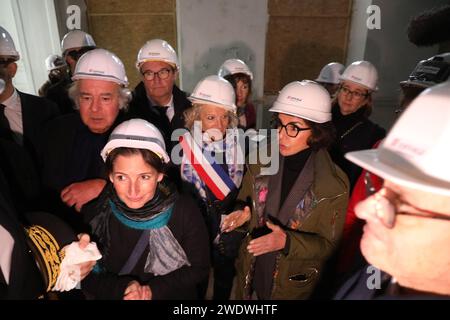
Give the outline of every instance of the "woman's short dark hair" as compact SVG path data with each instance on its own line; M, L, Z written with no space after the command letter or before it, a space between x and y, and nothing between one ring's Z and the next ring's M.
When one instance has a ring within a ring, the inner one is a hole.
M106 164L107 174L111 174L113 170L114 163L118 156L127 156L136 155L140 154L143 158L146 163L152 167L159 173L165 173L166 166L159 156L153 152L147 149L143 149L124 147L120 147L113 150L109 153L105 163Z
M322 148L327 148L334 142L336 134L334 126L332 122L330 121L323 123L317 123L304 119L305 123L311 128L311 135L307 141L308 146L313 150L318 150Z
M248 100L251 95L252 91L252 81L249 75L248 75L244 73L237 73L233 74L230 74L223 77L230 82L235 90L236 90L237 84L240 81L244 82L243 83L248 85L249 92L248 93Z

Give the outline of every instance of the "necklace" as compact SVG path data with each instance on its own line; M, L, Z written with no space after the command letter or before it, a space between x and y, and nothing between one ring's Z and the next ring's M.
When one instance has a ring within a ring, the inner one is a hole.
M363 124L363 121L360 121L358 122L346 131L340 136L340 139L342 139L350 133L356 128L362 124Z

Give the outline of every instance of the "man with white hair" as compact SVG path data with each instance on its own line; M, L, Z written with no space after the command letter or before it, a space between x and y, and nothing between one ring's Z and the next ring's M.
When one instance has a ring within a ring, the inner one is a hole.
M128 82L123 63L115 54L103 49L94 49L81 57L77 64L72 78L74 82L69 90L69 94L79 112L75 114L69 114L52 121L45 132L45 145L41 152L42 177L48 198L43 200L51 206L47 211L61 214L72 223L75 228L80 227L81 220L67 207L72 207L78 212L85 203L98 196L105 184L105 171L104 164L100 156L100 152L106 143L110 133L122 119L122 111L126 109L130 98L130 93L127 88Z
M424 91L415 99L399 119L378 149L350 152L346 156L349 160L384 179L384 183L382 189L367 199L359 203L355 209L358 217L366 221L364 232L360 245L362 253L371 266L364 268L345 283L335 297L336 299L413 298L436 297L450 297L450 251L446 249L450 244L450 170L448 164L450 160L450 82L445 82Z

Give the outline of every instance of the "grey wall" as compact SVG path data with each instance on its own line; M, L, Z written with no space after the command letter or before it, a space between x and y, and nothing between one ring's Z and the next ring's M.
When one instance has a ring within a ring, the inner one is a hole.
M84 31L89 32L89 28L87 18L86 9L87 9L86 5L85 0L54 0L54 3L58 25L58 29L60 38L61 40L68 31L75 29L80 29ZM72 4L78 7L80 11L79 19L75 21L71 18L69 16L73 17L75 15L79 12L68 11L68 9ZM74 25L74 22L79 22L79 25ZM69 25L67 24L69 19Z
M178 48L182 66L181 79L181 85L184 90L191 92L199 80L208 75L216 74L222 63L228 58L239 58L245 61L254 73L253 92L253 99L260 102L263 97L263 85L266 31L268 18L267 11L267 0L177 0L178 37L179 41Z
M0 0L0 24L9 31L14 41L16 48L19 52L20 56L17 73L13 80L15 87L22 91L33 94L37 94L38 89L47 79L47 71L45 67L45 60L49 54L53 54L60 53L59 40L53 0Z
M415 0L373 0L371 4L380 6L381 12L381 30L368 30L365 44L364 59L370 61L378 68L379 74L379 90L375 96L375 105L373 119L387 128L391 126L394 120L393 112L398 104L400 91L399 82L406 79L419 61L434 55L438 52L438 47L419 48L409 42L407 35L407 27L411 17L415 16L428 9L448 3L446 0L429 0L425 1Z

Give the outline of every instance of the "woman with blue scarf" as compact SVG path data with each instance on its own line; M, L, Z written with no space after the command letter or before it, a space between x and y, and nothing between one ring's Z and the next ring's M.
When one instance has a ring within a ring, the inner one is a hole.
M198 208L193 201L177 193L175 186L164 178L164 168L170 160L165 149L164 139L156 127L144 120L132 119L121 124L112 133L107 144L102 151L102 156L105 161L110 181L97 199L83 207L84 219L90 223L92 233L103 255L91 274L82 282L82 289L88 297L96 299L153 300L158 299L193 299L197 298L196 285L207 275L209 268L209 256L206 227Z
M234 263L243 234L236 231L229 234L223 234L219 232L222 219L232 210L242 181L244 165L244 153L239 143L234 89L228 81L221 77L214 75L205 78L198 83L189 99L193 102L193 107L185 112L185 125L190 131L182 136L180 140L183 153L181 168L181 176L184 182L185 189L190 190L200 205L208 228L212 252L212 259L214 271L214 300L225 300L229 299L235 274ZM202 297L206 288L207 278L203 286L199 288L199 293Z

